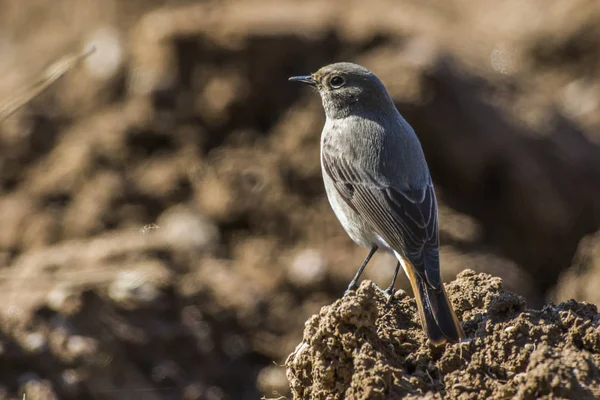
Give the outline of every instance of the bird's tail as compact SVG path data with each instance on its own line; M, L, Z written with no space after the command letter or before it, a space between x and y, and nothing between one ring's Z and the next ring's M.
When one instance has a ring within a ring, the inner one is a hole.
M428 285L426 281L418 275L410 263L405 263L405 268L415 296L422 325L430 341L435 344L442 344L449 341L455 343L461 341L464 337L464 333L458 319L448 298L443 284L441 284L439 289L435 289Z

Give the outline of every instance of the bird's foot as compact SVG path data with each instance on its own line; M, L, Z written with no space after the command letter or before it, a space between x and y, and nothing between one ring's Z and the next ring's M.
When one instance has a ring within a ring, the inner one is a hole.
M466 348L468 352L469 348L470 350L470 345L472 341L472 339L470 338L463 338L459 343L458 341L459 351L459 355L460 359L464 359L463 356L463 349Z
M357 289L357 285L356 284L352 285L353 284L349 285L345 292L344 291L343 297L346 297L351 292L355 291Z
M393 301L393 297L395 292L395 290L393 287L389 287L386 289L385 290L378 287L378 289L382 295L386 298L387 302L387 303L391 303Z
M395 290L393 287L389 287L384 292L387 298L387 302L390 303L393 301Z

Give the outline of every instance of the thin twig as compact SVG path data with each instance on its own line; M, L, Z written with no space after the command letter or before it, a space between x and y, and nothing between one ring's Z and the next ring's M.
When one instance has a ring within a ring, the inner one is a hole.
M38 96L77 65L83 60L95 52L95 47L92 47L87 50L77 53L70 53L60 59L48 67L37 81L32 86L0 108L0 122L5 120L22 107Z

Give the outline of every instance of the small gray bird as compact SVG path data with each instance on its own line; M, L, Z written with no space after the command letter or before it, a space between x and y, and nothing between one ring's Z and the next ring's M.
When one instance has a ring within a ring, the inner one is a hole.
M437 203L431 178L421 145L412 128L399 113L383 84L377 76L362 66L350 63L338 63L325 66L310 76L296 76L288 79L312 85L320 93L326 116L326 120L321 137L321 161L324 184L330 204L341 224L355 243L371 249L351 282L346 293L356 287L358 279L374 253L379 249L391 252L398 260L391 284L386 291L391 297L400 264L409 279L416 299L423 327L432 343L459 342L465 335L449 301L440 277Z

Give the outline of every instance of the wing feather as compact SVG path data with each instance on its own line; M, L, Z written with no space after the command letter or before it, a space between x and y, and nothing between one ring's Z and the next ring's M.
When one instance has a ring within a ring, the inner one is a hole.
M418 274L423 278L434 288L439 288L441 283L439 268L439 237L437 219L437 204L433 187L431 180L425 187L409 190L401 190L379 182L364 171L359 171L341 158L324 152L322 158L325 171L330 177L341 197L356 211L367 220L380 236L395 250L407 258L414 266Z

